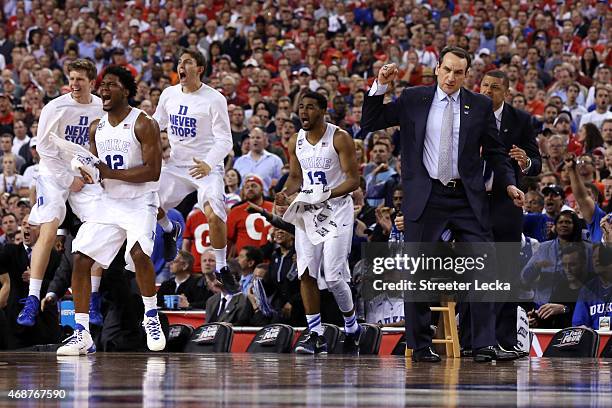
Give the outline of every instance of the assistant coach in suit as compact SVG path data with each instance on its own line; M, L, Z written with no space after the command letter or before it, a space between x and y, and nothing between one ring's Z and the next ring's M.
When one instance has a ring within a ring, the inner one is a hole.
M462 48L448 47L442 50L436 69L437 82L435 86L410 88L403 91L398 100L383 105L384 93L388 85L397 77L398 69L394 64L384 65L364 102L362 126L369 131L400 125L402 171L404 230L405 240L409 242L436 242L447 227L452 230L457 241L470 242L492 242L487 195L483 175L484 158L490 164L507 194L520 207L525 195L514 185L510 160L498 135L490 99L461 88L472 59ZM498 347L495 337L495 323L494 304L480 303L471 311L472 341L475 361L503 360L516 358L516 353L506 352ZM413 349L413 361L439 362L440 358L431 348L431 312L427 303L405 302L406 332L406 346Z
M521 187L523 176L535 176L540 175L542 164L531 116L526 112L519 110L504 102L509 90L509 81L505 72L498 70L486 72L481 82L480 92L492 99L495 118L501 141L505 144L505 150L512 159L511 163L513 170L513 184ZM520 243L523 225L523 213L521 208L516 207L505 193L503 186L493 174L490 196L490 205L492 229L495 242L511 242ZM497 305L497 326L496 330L498 343L507 350L515 350L523 356L527 355L517 348L517 303L512 302ZM515 263L504 260L500 263L500 267L508 267L506 273L520 273L519 261L519 253Z

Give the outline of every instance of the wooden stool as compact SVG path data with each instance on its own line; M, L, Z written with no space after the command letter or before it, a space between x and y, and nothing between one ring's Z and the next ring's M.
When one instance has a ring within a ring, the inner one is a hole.
M442 327L443 331L442 334L443 337L439 339L432 339L432 344L445 344L446 352L447 357L456 358L460 358L460 351L459 338L457 326L455 306L456 306L456 302L450 301L445 302L441 302L441 306L430 307L432 312L441 312L442 321L443 321Z

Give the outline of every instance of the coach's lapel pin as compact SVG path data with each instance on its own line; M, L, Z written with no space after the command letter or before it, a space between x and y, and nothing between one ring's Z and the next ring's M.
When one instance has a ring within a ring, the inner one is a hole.
M468 115L470 107L469 105L464 105L464 110L465 108L464 113L466 115Z

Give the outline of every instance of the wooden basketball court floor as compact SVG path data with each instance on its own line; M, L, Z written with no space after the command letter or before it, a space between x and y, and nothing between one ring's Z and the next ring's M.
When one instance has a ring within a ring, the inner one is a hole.
M414 363L402 357L392 356L352 357L331 355L327 356L305 356L270 354L160 354L102 353L80 357L58 357L53 353L0 353L0 407L21 406L104 407L328 407L447 406L543 406L548 407L571 406L612 406L612 360L530 358L512 362L477 364L468 359L448 359L439 364ZM39 390L39 397L17 398L8 396L11 390ZM41 398L42 389L55 391L56 398Z

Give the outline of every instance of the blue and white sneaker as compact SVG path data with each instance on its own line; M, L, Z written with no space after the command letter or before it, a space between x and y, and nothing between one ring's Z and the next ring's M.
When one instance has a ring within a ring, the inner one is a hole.
M30 295L26 298L20 300L20 303L25 304L23 308L19 314L17 318L17 322L19 325L26 326L30 327L36 325L36 319L40 309L40 301L35 295Z
M157 310L153 309L145 313L144 319L142 324L145 330L147 337L147 347L152 351L161 351L165 349L166 343L166 339L161 326Z
M92 354L96 352L96 348L94 343L88 330L86 330L81 324L76 324L74 334L66 341L68 342L57 349L57 355L74 356Z
M294 350L298 354L327 354L328 350L326 341L324 337L319 335L315 332L310 332L306 334L304 339L298 342Z
M103 326L103 317L101 311L101 304L102 298L99 292L93 292L91 294L89 308L89 314L90 324L98 326Z
M173 227L171 231L167 233L165 232L163 233L164 247L164 259L168 262L172 261L176 256L178 251L177 246L177 242L182 232L182 228L180 223L176 221L171 221Z

